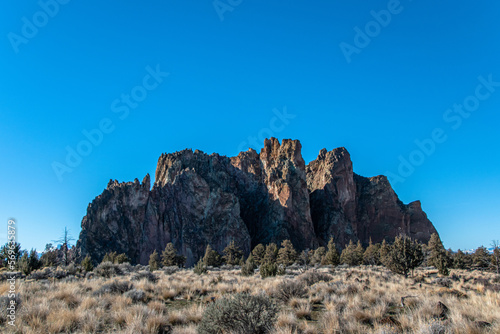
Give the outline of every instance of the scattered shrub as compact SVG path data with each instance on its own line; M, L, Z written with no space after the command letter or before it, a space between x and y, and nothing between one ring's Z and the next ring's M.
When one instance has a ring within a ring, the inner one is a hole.
M136 281L140 280L145 279L150 282L155 283L157 282L159 278L154 274L149 271L144 271L141 271L132 275L131 280Z
M115 280L113 281L105 284L100 287L94 294L96 295L100 295L108 293L113 294L122 294L132 289L133 285L127 281L121 281Z
M112 262L103 262L97 266L94 271L97 276L99 276L109 278L115 276L122 275L123 271L119 268L119 265L111 263Z
M288 280L280 283L276 288L275 297L285 303L287 303L290 299L295 298L303 298L306 296L307 292L304 282L300 281L292 280Z
M328 282L334 278L330 275L330 274L318 272L316 271L310 270L300 275L298 278L303 281L306 285L310 286L321 281Z
M436 278L434 281L435 284L445 287L450 288L452 285L452 281L450 279L446 278Z
M199 326L197 330L199 334L216 334L223 333L246 334L264 334L270 332L276 319L278 309L266 296L253 296L245 294L237 294L231 297L225 297L208 306L204 313Z
M167 275L171 275L177 272L178 270L179 272L179 267L177 266L168 266L170 267L165 267L163 268L163 272Z
M146 300L146 294L143 290L137 289L132 289L124 293L124 296L130 298L131 298L134 303L141 302L145 302Z

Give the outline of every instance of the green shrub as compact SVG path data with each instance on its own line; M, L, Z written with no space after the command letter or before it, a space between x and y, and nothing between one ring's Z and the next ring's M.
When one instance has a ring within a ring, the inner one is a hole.
M159 269L160 258L158 253L155 249L154 251L151 255L150 253L149 263L149 267L150 271L154 271Z
M256 266L254 262L252 254L250 254L246 262L242 265L241 270L241 275L246 276L252 276L254 273L255 268L256 270Z
M193 270L195 274L201 275L207 273L207 268L205 264L201 258L195 266Z
M86 255L86 256L83 261L82 259L81 266L86 272L88 272L92 271L94 267L92 263L90 255Z
M270 332L276 319L278 310L275 304L273 304L267 296L255 296L244 294L237 294L231 297L225 297L208 306L204 313L197 330L198 334L218 334L223 333L246 334L265 334Z
M278 266L276 264L267 262L265 263L263 263L260 267L260 274L262 278L264 278L272 276L276 276L278 270Z

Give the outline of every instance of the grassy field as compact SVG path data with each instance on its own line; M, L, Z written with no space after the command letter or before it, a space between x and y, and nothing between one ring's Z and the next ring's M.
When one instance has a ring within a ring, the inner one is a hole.
M241 276L239 268L209 270L207 274L199 275L188 269L176 271L170 268L152 273L123 264L120 275L107 278L89 274L85 277L70 276L60 279L19 279L17 289L21 303L14 327L7 324L5 316L0 320L0 332L5 333L166 333L187 334L196 333L206 308L216 301L238 293L266 296L277 306L276 322L269 326L270 333L481 333L500 333L500 280L497 275L485 272L453 270L448 278L440 278L433 270L416 270L415 277L406 279L383 268L367 266L305 269L300 267L287 268L287 275L262 279L258 272L249 277ZM0 296L5 296L10 288L6 281L0 283Z

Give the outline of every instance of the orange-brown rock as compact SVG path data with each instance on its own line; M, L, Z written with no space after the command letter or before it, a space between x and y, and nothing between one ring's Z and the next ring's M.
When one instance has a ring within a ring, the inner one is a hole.
M90 254L95 261L100 261L107 251L126 253L133 262L146 264L153 250L162 251L168 242L172 242L179 251L187 257L187 265L193 265L203 254L208 243L220 253L232 239L247 253L258 243L280 242L289 238L297 249L309 249L326 244L331 236L340 245L358 239L367 244L370 236L374 242L393 238L401 232L425 242L435 230L417 201L405 206L399 199L384 176L365 178L355 174L347 149L339 148L331 151L321 150L317 158L306 166L301 154L301 143L296 140L284 140L280 143L276 138L266 139L260 154L252 149L230 158L216 154L209 155L197 150L187 150L159 156L154 184L151 189L149 174L142 181L120 183L112 180L102 194L92 201L82 222L82 229L77 246L83 254Z

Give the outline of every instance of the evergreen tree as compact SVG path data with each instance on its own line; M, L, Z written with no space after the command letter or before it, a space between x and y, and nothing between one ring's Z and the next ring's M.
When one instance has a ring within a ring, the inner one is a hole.
M408 273L418 266L423 262L424 258L421 245L416 241L411 240L411 238L407 236L397 236L395 239L390 251L387 255L387 263L390 270L394 272L408 277Z
M207 267L208 266L216 267L220 266L222 262L222 258L220 254L209 245L207 245L204 257L203 256L203 261Z
M477 248L473 255L473 265L476 267L482 268L486 268L489 266L490 262L490 255L486 247L482 246L478 247L480 248Z
M56 265L57 263L57 249L50 243L45 245L45 249L40 259L44 267L51 267Z
M161 257L161 261L162 265L166 267L173 266L177 266L181 267L184 265L186 258L183 256L178 254L177 251L174 246L171 242L166 245L165 249L162 253Z
M125 253L120 253L122 254L119 254L115 257L114 262L115 264L119 264L127 262L130 262L130 260Z
M149 261L149 267L150 271L154 271L159 269L160 263L160 258L158 253L156 248L152 254L150 254Z
M9 260L11 263L15 263L15 267L18 268L20 260L23 254L20 243L14 242L16 243L11 243L7 242L0 250L0 256L2 264L6 267L8 267ZM10 271L14 271L12 270L9 268Z
M297 253L293 246L293 245L290 240L284 240L282 243L281 247L278 252L277 263L286 266L290 265L294 263L297 257Z
M90 255L87 254L85 258L83 259L81 263L81 267L87 272L88 272L92 271L94 267L92 263L92 261Z
M223 257L225 262L229 265L236 265L239 263L240 259L243 255L243 253L241 249L237 246L234 240L232 240L229 244L223 251L224 256Z
M271 243L266 246L266 249L263 261L262 261L261 265L264 263L270 263L275 264L277 259L278 252L278 248L276 244L272 243Z
M491 263L494 268L495 269L497 274L500 274L500 249L498 241L494 241L492 242L493 250L491 257Z
M117 252L106 252L102 260L102 263L107 262L115 263L114 262L117 255Z
M19 261L18 266L19 269L23 274L28 275L31 273L31 270L29 266L29 256L27 252L25 251L23 251L22 255Z
M310 253L311 255L311 251L307 250L303 250L298 257L298 263L307 267L310 263L311 259ZM314 254L313 252L312 254Z
M322 246L320 247L318 247L314 252L311 263L314 265L317 264L321 264L326 254L326 248Z
M361 264L363 256L362 249L360 242L358 242L358 246L355 245L352 240L350 240L349 245L346 246L342 251L340 259L341 263L347 264L351 266L355 266Z
M448 269L452 264L452 260L451 258L445 249L437 233L433 233L428 243L427 248L428 255L427 262L428 265L436 267L439 271L440 274L444 275L448 275L449 271Z
M358 240L355 251L358 259L358 265L362 264L363 261L364 249L362 245L360 240Z
M29 261L28 263L31 270L32 271L40 269L42 266L42 264L39 258L38 254L35 249L31 249L30 253L29 254Z
M253 249L252 254L252 256L255 264L258 265L262 264L263 258L264 260L265 252L266 250L264 245L263 244L259 244Z
M126 254L124 253L119 254L115 251L111 252L109 252L105 254L102 260L102 264L104 262L110 262L115 264L119 264L127 262L131 262L130 261Z
M340 257L336 248L336 246L334 242L333 237L331 237L328 243L328 250L322 260L321 264L326 265L331 265L336 266L340 264Z
M373 244L371 239L371 237L369 241L369 245L366 249L363 255L363 263L366 265L379 265L380 263L380 255L379 253L380 249L380 245L378 244Z
M471 263L470 262L467 255L463 253L459 248L457 251L457 252L452 255L453 261L453 268L460 269L465 269L469 268Z
M251 276L253 275L256 268L256 265L253 257L252 254L250 254L245 263L242 265L241 270L241 275L246 276Z
M379 253L379 258L381 263L386 267L388 267L390 259L389 256L388 256L391 250L391 248L387 243L385 239L384 239L381 244L380 246Z

